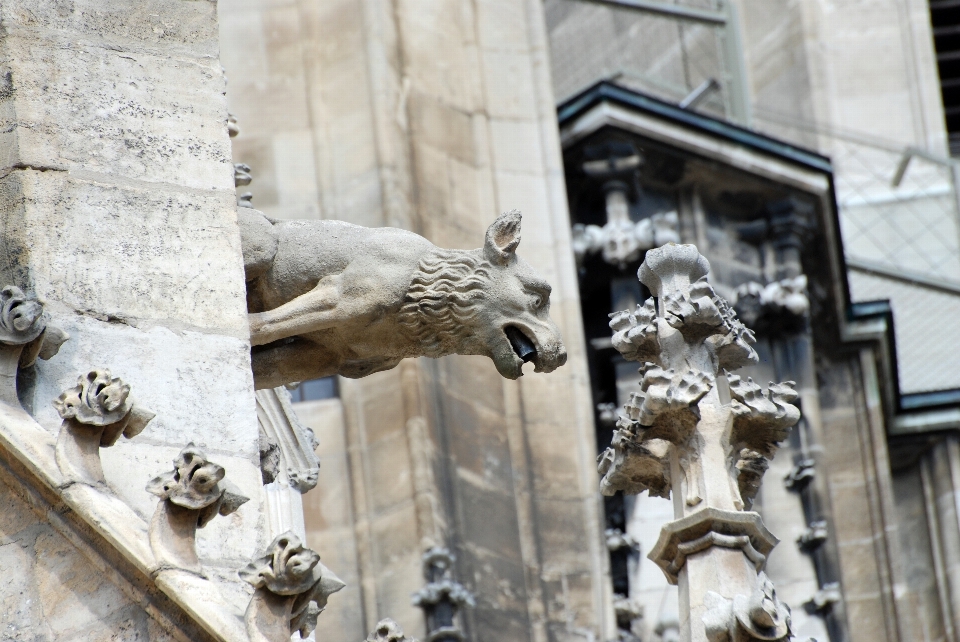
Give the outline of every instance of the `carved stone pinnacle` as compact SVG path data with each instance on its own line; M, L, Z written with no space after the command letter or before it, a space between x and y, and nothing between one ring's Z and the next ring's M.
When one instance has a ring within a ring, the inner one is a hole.
M771 458L800 417L792 382L770 383L767 389L728 372L757 361L753 334L708 282L709 264L693 245L668 245L648 251L637 277L655 296L634 310L611 314L612 344L627 359L642 363L640 391L632 394L617 425L610 447L598 458L602 494L649 492L652 496L673 497L676 521L666 525L649 557L659 565L671 583L681 585L681 602L691 609L681 620L681 639L693 642L738 642L785 639L789 634L789 609L777 600L773 586L762 572L767 556L778 541L763 525L759 513L749 512Z

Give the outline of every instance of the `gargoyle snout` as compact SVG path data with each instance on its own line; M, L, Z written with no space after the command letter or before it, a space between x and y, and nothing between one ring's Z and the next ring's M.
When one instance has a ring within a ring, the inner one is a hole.
M542 347L534 361L536 366L536 372L541 372L548 373L565 364L567 360L567 352L562 342L560 340Z

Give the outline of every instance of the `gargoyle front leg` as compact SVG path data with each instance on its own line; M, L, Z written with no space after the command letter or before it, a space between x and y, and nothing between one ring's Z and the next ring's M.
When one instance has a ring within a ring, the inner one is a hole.
M339 310L341 275L326 276L311 290L274 309L258 313L249 313L250 337L251 345L262 345L286 338L331 327L344 320L344 310Z

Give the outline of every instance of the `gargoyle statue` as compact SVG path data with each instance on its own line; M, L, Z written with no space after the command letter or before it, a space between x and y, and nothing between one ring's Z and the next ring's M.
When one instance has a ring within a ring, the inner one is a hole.
M550 285L515 253L520 239L521 214L517 211L504 213L487 229L484 248L469 251L440 249L415 233L393 228L367 228L332 220L272 221L253 208L238 210L246 275L254 376L257 389L337 374L355 379L395 367L403 358L420 356L439 357L451 354L485 355L492 359L501 375L514 380L521 375L523 362L534 362L536 372L550 372L566 362L566 353L559 331L549 316Z

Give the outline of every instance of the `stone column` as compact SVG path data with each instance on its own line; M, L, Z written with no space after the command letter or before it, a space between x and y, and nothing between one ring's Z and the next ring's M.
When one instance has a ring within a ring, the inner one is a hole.
M147 3L82 0L66 3L10 0L0 4L0 192L0 283L14 284L43 301L52 321L71 336L55 360L39 363L32 403L37 421L53 433L62 423L51 401L76 382L77 373L105 367L131 385L156 417L138 438L102 451L105 480L122 500L147 520L157 502L144 488L152 473L165 469L189 441L210 452L251 500L228 518L216 520L198 536L198 555L208 571L240 586L234 569L259 549L261 487L240 244L215 3L151 0Z
M757 361L752 334L705 280L710 266L694 246L670 244L648 252L638 276L656 297L633 311L620 312L612 317L613 344L626 359L643 363L641 391L633 395L613 439L613 445L600 457L601 491L609 495L619 490L631 495L646 490L652 495L673 498L675 520L662 529L660 538L650 555L673 584L679 584L681 638L690 642L786 639L789 635L789 609L778 600L773 587L762 571L767 556L778 541L750 509L769 461L800 415L791 384L771 384L768 390L728 372Z

